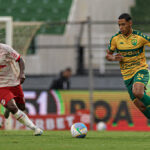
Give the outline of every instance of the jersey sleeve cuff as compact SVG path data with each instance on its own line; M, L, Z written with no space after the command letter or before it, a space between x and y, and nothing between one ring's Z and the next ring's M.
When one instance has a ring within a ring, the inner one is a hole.
M115 52L113 50L109 49L110 52Z
M108 50L111 52L115 52L113 50L112 51L110 46L108 46Z
M16 60L17 63L20 59L20 54Z

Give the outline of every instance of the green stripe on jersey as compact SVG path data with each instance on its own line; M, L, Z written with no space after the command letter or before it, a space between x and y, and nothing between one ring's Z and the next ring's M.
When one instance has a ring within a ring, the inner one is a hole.
M134 30L133 33L134 34L138 35L142 37L150 42L150 37L146 35L145 36L142 32Z
M120 31L113 36L112 37L110 40L110 45L109 43L108 49L110 50L112 39L116 36L122 33Z
M127 49L123 50L119 49L116 49L117 53L119 53L123 55L125 57L130 57L137 56L143 52L144 47L142 45L142 47L134 49Z

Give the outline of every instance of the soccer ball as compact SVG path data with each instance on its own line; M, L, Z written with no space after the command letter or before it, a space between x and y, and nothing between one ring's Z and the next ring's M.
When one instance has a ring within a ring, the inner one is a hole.
M84 138L87 134L87 130L88 131L86 126L82 123L76 123L72 125L71 128L71 133L72 137L80 138Z
M107 127L105 123L104 122L100 122L98 123L97 124L97 129L98 131L102 131L106 130Z

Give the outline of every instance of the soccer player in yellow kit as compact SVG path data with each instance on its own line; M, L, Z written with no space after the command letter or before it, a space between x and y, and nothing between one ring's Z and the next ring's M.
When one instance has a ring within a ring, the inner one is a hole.
M132 29L132 20L130 15L126 13L120 15L118 19L118 23L120 30L120 31L111 38L110 43L109 49L107 52L106 59L110 61L119 61L122 77L123 75L124 82L128 90L129 95L133 102L142 113L149 119L150 119L150 97L146 94L145 90L149 79L148 65L146 62L145 54L145 50L144 46L146 45L150 46L150 37L149 37L138 31ZM116 52L116 54L112 53Z

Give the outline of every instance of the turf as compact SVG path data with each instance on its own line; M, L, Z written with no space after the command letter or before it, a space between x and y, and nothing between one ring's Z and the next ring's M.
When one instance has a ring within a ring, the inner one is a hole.
M72 138L69 131L45 131L43 135L44 136L36 136L38 137L32 136L32 131L0 131L0 150L146 150L150 149L150 132L110 132L106 131L104 132L91 132L93 131L88 132L87 138L81 139Z

